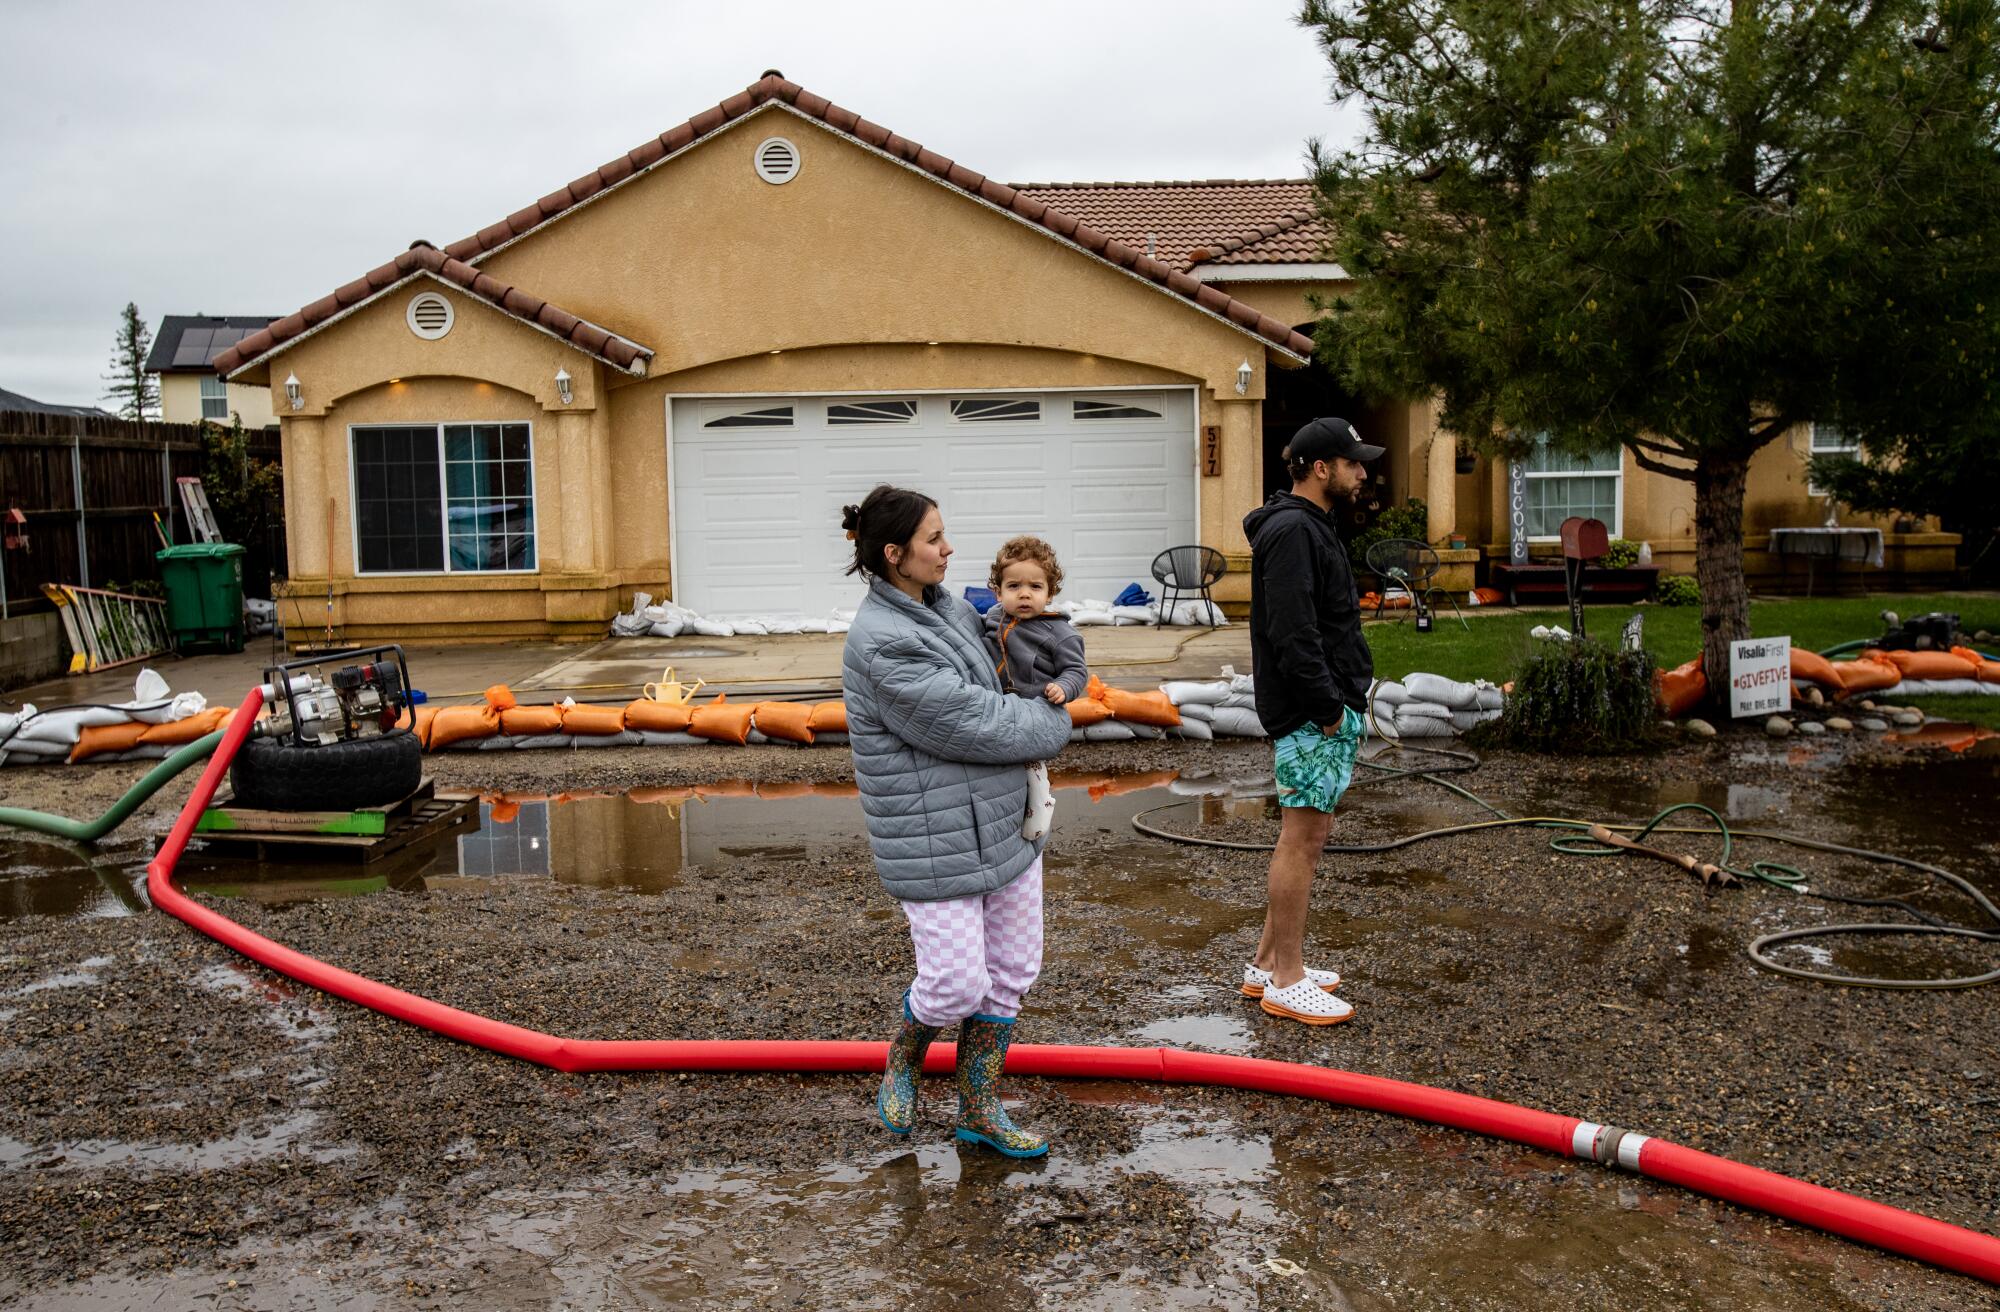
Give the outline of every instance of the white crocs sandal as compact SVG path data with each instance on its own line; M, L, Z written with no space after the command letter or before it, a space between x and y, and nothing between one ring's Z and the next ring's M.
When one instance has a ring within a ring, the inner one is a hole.
M1252 963L1246 963L1240 993L1249 998L1262 998L1272 979L1271 973L1257 967ZM1336 991L1342 978L1336 971L1306 967L1306 979L1325 991L1330 993Z
M1268 987L1260 1001L1261 1009L1269 1014L1317 1026L1336 1024L1350 1019L1354 1013L1352 1005L1319 987L1311 978L1307 977L1286 988Z

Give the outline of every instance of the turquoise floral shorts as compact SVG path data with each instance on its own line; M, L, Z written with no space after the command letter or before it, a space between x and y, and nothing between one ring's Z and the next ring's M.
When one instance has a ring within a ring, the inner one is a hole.
M1364 734L1364 720L1352 707L1346 707L1337 731L1329 735L1318 726L1309 723L1275 742L1277 784L1280 804L1287 807L1307 807L1331 814L1350 785Z

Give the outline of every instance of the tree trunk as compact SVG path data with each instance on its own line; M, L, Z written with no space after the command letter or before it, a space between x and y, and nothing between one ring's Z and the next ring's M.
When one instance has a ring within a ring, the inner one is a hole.
M1743 555L1743 518L1749 456L1709 455L1701 460L1695 472L1696 573L1701 596L1703 666L1713 704L1726 716L1730 644L1749 637L1748 598Z

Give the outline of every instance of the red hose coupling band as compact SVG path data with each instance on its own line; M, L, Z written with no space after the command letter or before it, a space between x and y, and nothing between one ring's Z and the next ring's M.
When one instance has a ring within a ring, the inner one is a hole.
M1572 1134L1572 1152L1574 1156L1608 1166L1615 1166L1634 1171L1640 1171L1640 1152L1650 1140L1649 1136L1617 1127L1579 1120Z

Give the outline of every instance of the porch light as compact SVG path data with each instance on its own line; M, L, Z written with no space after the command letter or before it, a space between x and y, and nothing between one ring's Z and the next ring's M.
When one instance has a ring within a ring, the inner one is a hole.
M289 374L283 385L286 397L292 410L296 411L302 408L303 402L301 385L295 374Z
M561 404L568 405L573 401L573 390L571 377L564 368L559 367L554 379Z
M1239 366L1236 372L1235 389L1238 395L1245 395L1253 376L1253 367L1246 359Z

